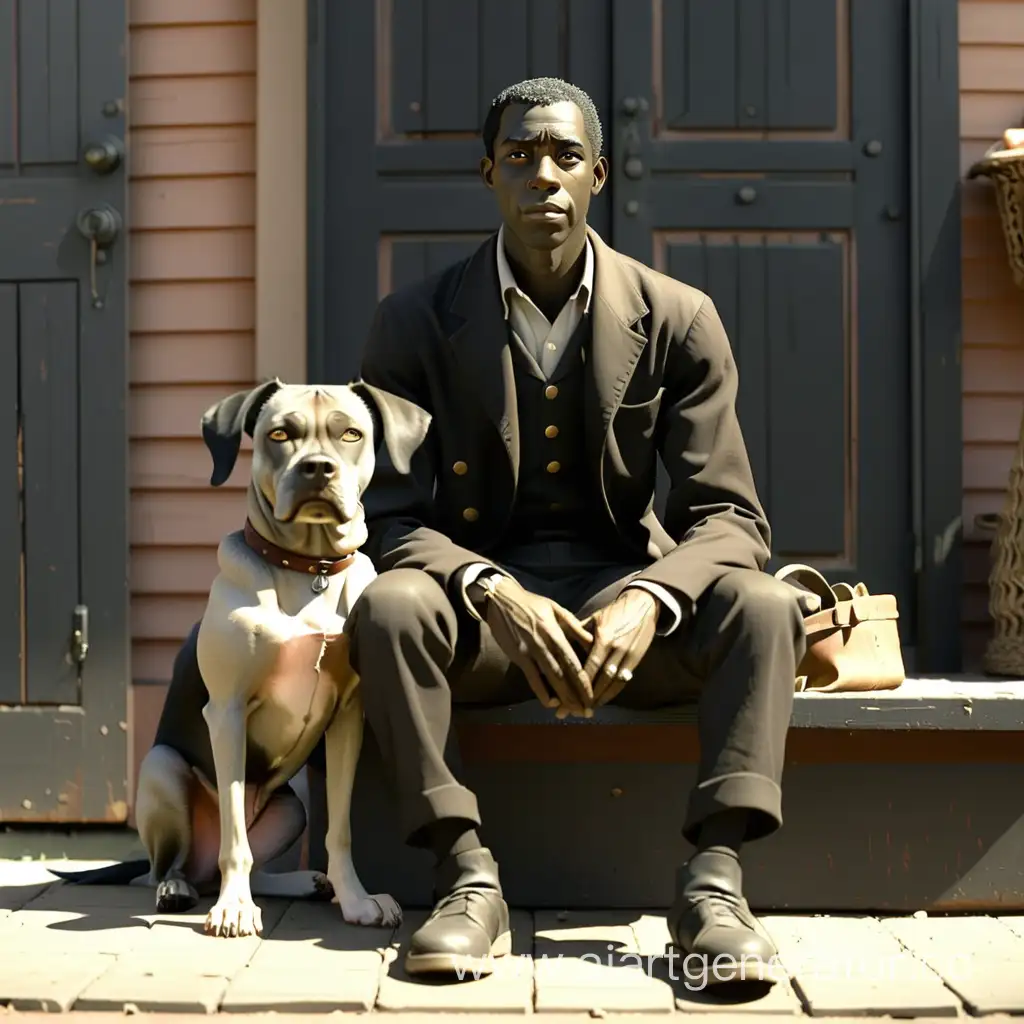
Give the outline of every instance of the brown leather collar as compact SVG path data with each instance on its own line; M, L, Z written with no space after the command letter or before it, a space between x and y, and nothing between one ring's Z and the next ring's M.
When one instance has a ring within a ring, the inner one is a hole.
M351 554L339 559L318 559L296 554L278 546L267 540L255 530L250 520L247 519L244 528L244 538L249 547L273 565L314 576L314 589L321 590L326 587L326 577L336 575L351 565L355 559L355 555Z

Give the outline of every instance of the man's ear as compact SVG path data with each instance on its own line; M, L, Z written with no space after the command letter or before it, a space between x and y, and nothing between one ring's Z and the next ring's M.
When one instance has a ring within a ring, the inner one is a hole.
M349 386L365 403L373 415L376 447L379 452L382 442L392 464L399 473L408 474L411 469L412 458L426 439L432 419L431 415L415 403L361 381L356 381Z
M492 177L494 165L493 161L489 157L485 156L481 158L479 166L479 173L482 180L488 188L493 188L493 179Z
M214 486L221 486L231 476L240 448L243 432L251 437L260 412L265 404L283 385L278 379L272 379L250 390L240 391L228 396L209 408L202 417L202 435L213 461L213 471L210 482Z

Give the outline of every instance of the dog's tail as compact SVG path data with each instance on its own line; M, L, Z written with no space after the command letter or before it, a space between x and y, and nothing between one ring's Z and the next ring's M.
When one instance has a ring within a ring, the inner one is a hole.
M61 871L49 868L50 873L70 884L85 885L126 885L138 877L148 874L150 866L147 858L117 863L104 867L75 872Z

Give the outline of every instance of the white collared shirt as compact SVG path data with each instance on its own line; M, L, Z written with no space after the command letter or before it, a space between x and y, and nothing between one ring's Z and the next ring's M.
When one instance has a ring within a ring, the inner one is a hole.
M579 284L552 323L518 285L506 256L504 244L504 225L497 237L497 270L505 318L533 358L545 379L552 376L570 340L583 317L589 312L594 287L594 253L590 238L586 240L583 273Z

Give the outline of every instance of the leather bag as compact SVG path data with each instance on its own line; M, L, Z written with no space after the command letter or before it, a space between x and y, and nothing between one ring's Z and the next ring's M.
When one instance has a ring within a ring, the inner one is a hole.
M862 582L852 587L846 583L831 585L817 569L801 564L790 564L777 571L776 578L800 590L807 641L806 653L797 668L796 691L812 690L819 692L858 692L899 688L906 677L898 629L898 609L895 595L871 595Z

